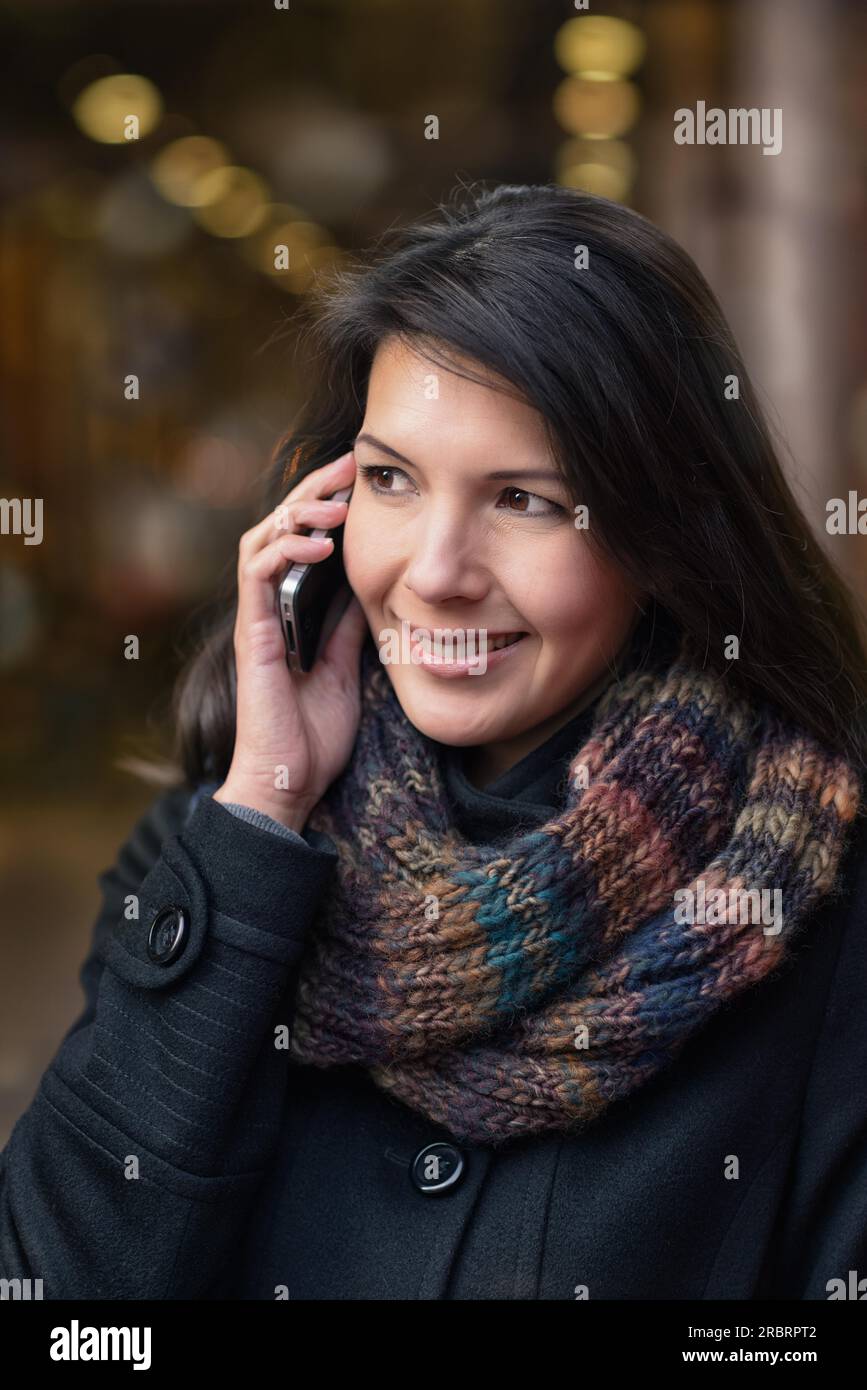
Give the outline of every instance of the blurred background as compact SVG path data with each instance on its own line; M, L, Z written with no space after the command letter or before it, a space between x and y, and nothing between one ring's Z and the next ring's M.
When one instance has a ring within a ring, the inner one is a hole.
M0 499L43 499L42 537L31 545L7 506L0 558L0 1146L31 1098L62 1036L83 1007L77 976L100 904L96 880L158 792L117 762L167 748L166 705L189 631L235 557L239 534L255 521L272 448L300 405L294 322L311 286L390 227L424 216L459 182L562 182L616 198L649 216L687 247L721 299L765 404L795 490L823 542L863 598L867 585L864 538L826 534L826 500L867 491L867 12L864 0L598 0L588 10L563 0L149 0L0 2ZM783 152L764 156L759 146L675 144L674 111L695 105L782 108ZM124 656L129 634L139 637L139 659Z

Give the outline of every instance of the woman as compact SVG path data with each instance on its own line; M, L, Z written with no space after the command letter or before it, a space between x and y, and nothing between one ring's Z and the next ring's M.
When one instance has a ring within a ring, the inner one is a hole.
M327 364L302 420L280 446L265 514L240 540L235 599L181 683L176 722L184 780L157 798L100 881L105 899L82 975L88 1006L60 1049L3 1155L2 1274L43 1277L46 1297L402 1299L828 1298L867 1264L867 936L862 781L866 764L864 655L851 599L813 538L785 483L742 360L713 295L688 255L638 214L563 187L502 188L454 204L333 288L315 324L314 360ZM341 525L351 599L309 674L289 674L274 602L275 582L290 561L318 562L331 548L306 532ZM349 505L326 499L352 485Z

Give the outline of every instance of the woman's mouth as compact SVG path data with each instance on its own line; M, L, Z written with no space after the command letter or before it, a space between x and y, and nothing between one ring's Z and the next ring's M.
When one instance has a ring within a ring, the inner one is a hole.
M411 639L412 662L434 675L449 677L484 674L488 670L510 659L511 655L528 634L524 631L490 634L484 629L422 629L412 631Z

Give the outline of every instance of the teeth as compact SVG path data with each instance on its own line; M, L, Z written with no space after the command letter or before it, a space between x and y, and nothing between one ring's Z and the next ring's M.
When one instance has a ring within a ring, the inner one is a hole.
M515 643L523 634L519 632L506 634L492 638L488 637L484 645L485 650L494 651ZM432 639L428 635L424 639L413 633L413 640L436 649L439 641L435 633ZM473 645L478 652L483 649L481 638L477 630L473 635Z

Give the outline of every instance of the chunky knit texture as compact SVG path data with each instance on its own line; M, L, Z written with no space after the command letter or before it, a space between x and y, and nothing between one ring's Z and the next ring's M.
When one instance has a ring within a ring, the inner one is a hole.
M566 807L545 824L494 849L471 844L451 825L437 747L406 719L372 642L362 651L362 716L351 762L315 809L308 824L332 837L339 855L335 876L306 943L300 971L290 1055L317 1067L361 1063L380 1086L460 1139L492 1144L538 1132L580 1129L662 1070L724 1003L776 969L803 921L821 898L834 895L838 863L862 794L859 780L844 758L734 693L727 679L700 669L684 638L666 669L626 671L601 698L590 734L570 762ZM756 912L737 908L738 889L781 890L783 930L770 934ZM706 901L714 888L727 892L721 921L679 921L677 890L702 891Z

